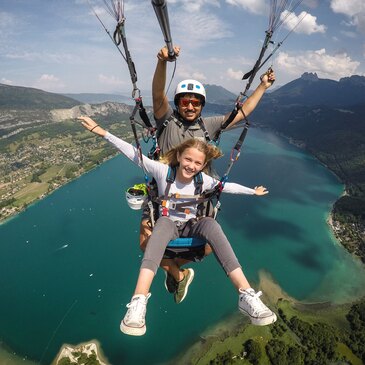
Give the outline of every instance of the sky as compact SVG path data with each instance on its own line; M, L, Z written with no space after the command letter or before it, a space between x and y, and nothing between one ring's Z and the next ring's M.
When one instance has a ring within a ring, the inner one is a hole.
M11 85L31 87L58 93L132 93L132 86L127 65L94 14L93 8L112 35L117 21L107 12L104 0L0 0L0 83ZM168 63L168 81L172 79L172 90L181 79L192 78L207 84L221 85L235 94L245 89L246 81L242 81L243 74L252 69L261 49L269 24L270 0L167 0L172 42L182 48L173 75L174 63ZM278 43L286 39L263 69L272 66L276 73L277 85L283 85L299 77L305 72L314 72L321 78L336 80L353 75L365 75L365 0L304 0L291 12L287 12L283 25L274 32L267 54L271 52ZM152 78L157 60L156 55L165 42L150 0L124 0L125 31L129 50L136 68L138 79L136 84L143 94L150 94ZM286 37L294 26L294 30Z

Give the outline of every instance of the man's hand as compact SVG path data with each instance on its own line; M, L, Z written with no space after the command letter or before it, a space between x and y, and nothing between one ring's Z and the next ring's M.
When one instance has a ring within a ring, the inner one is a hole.
M174 48L175 58L170 58L168 54L168 50L166 46L165 46L159 52L158 51L157 58L162 61L167 61L171 62L175 61L175 59L179 56L180 48L179 46L174 46Z
M275 79L275 74L272 68L270 67L265 74L261 75L260 80L261 80L261 84L267 89L274 83L276 78Z

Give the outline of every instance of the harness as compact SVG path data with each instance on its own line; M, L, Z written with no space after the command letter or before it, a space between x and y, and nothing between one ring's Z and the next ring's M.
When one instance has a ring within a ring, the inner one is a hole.
M159 160L160 156L161 150L158 144L158 141L163 132L172 121L180 128L184 126L182 119L175 109L170 117L165 120L160 127L156 130L154 134L153 144L148 154L148 158L155 160ZM160 203L158 200L158 192L156 182L153 178L148 184L149 188L148 190L149 196L148 208L149 208L151 225L153 228L155 222L158 217L158 207ZM168 192L164 191L167 196L172 183L174 182L176 174L176 169L169 169L167 179L167 186ZM211 139L207 130L201 117L199 117L196 121L199 125L201 130L203 131L204 137L207 142L211 142ZM208 215L211 206L210 204L207 204L207 208L205 210L205 214ZM200 205L199 209L204 213L204 207ZM165 211L170 207L164 207ZM202 192L196 192L197 195ZM169 202L164 203L169 205ZM201 175L199 177L202 181Z
M212 201L219 190L219 186L209 191L204 192L202 191L203 183L202 173L200 172L194 176L194 182L195 188L194 195L189 195L176 193L170 194L171 185L175 182L177 169L176 167L169 167L166 179L166 187L163 195L156 197L151 197L152 202L157 204L159 207L159 212L161 216L170 216L170 212L171 210L183 213L183 214L187 215L191 213L191 206L196 204L196 218L192 218L196 220L202 217L212 216L213 214L206 210L204 203L209 202L213 204Z
M190 214L190 206L197 205L196 217L192 218L187 221L180 224L180 237L169 242L165 251L164 258L173 258L178 257L187 259L193 261L201 261L204 256L204 249L206 241L197 237L187 237L192 226L200 219L207 216L213 216L214 209L207 209L206 205L213 206L212 201L219 191L219 186L209 191L202 192L203 182L202 173L200 172L194 176L194 182L195 188L194 195L174 194L170 194L170 189L176 178L177 167L169 167L166 179L167 184L163 195L159 197L152 197L151 201L160 207L158 210L161 216L169 216L172 210L186 214ZM180 200L187 200L185 201L179 201Z

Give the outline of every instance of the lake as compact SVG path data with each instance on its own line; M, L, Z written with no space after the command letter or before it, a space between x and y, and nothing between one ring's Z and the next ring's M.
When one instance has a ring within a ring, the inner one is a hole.
M130 337L122 334L118 328L134 288L141 258L138 242L140 212L129 210L123 192L136 182L143 182L143 173L122 156L117 156L94 170L61 188L0 227L0 340L20 356L44 364L49 364L64 343L75 344L97 338L110 362L116 365L131 365L146 364L161 364L173 358L194 342L204 330L237 311L237 294L212 255L199 264L192 264L196 275L184 302L177 306L163 286L164 274L159 272L153 284L147 314L147 334L142 337ZM332 204L341 195L343 188L334 175L310 156L269 131L250 129L239 160L232 169L229 180L251 187L264 184L271 193L262 197L223 194L219 221L231 242L249 280L256 286L261 270L269 273L285 292L298 299L343 302L364 295L365 278L363 265L346 252L335 240L326 222ZM221 146L226 154L216 165L218 172L224 172L231 147L238 137L236 130L224 134Z

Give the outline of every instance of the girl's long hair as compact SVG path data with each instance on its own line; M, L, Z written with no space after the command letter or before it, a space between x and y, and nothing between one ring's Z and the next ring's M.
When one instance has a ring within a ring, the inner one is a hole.
M195 148L200 152L204 153L205 157L205 161L206 165L202 171L208 174L211 172L211 161L220 157L223 156L221 150L214 145L197 138L192 138L183 142L170 150L160 158L160 162L170 165L172 167L178 166L179 164L177 156L182 154L186 149L191 148Z

